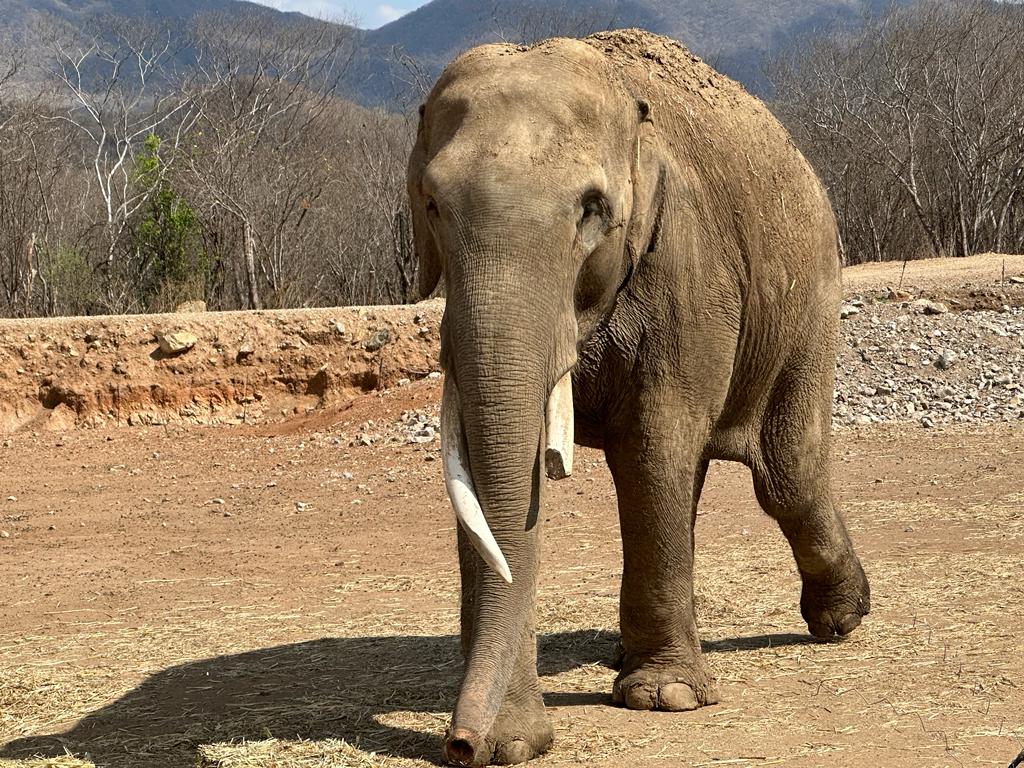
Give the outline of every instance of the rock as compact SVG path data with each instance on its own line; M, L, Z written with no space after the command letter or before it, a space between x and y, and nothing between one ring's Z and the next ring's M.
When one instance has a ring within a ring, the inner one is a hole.
M205 301L199 300L194 300L181 303L176 306L174 312L177 313L199 313L208 311Z
M928 416L922 417L920 422L923 427L928 428L933 428L935 425L934 421Z
M248 360L254 353L254 347L246 341L239 349L235 356L236 362L241 363Z
M343 337L346 333L346 325L342 322L339 321L334 324L334 332Z
M5 539L10 537L10 534L5 530L0 530L0 538L4 538Z
M390 341L390 331L386 328L379 330L368 339L363 345L365 350L369 352L376 352Z
M917 311L927 315L939 315L946 314L950 311L945 304L922 298L914 301L910 304Z
M846 304L844 303L840 310L840 317L844 320L856 315L860 314L861 310L857 307L851 304Z
M409 438L409 442L416 443L428 443L433 441L436 436L436 430L431 426L427 425Z
M1017 285L1024 285L1024 276L1011 276L1008 280L1009 283Z
M168 332L162 331L156 331L156 339L159 344L161 352L166 355L176 355L181 354L193 348L199 340L194 334L187 331L181 330Z
M941 370L946 370L954 366L958 359L957 353L950 349L945 349L940 356L934 363L935 367Z

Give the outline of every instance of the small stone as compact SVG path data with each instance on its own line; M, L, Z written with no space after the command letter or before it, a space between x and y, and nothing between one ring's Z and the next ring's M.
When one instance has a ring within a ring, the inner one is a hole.
M199 339L193 334L189 332L182 330L170 332L157 331L156 338L162 352L166 355L175 355L183 353L193 348Z
M435 380L441 378L441 373L437 371L433 371L428 374L427 378L431 380Z
M946 349L941 354L939 358L934 362L935 367L941 370L946 370L954 366L958 359L957 353L950 349Z
M10 535L8 531L4 530L0 530L0 538L4 538L5 539L10 537Z
M294 505L296 512L304 512L310 509L312 505L306 502L301 501L297 501Z
M948 313L949 309L946 305L940 302L934 302L930 300L922 298L910 303L917 311L927 315L939 315Z
M385 328L378 331L369 338L363 345L365 350L369 352L373 352L377 351L390 341L390 331Z
M1024 285L1024 276L1011 276L1008 280L1009 283L1019 285Z
M339 321L334 324L334 332L343 337L346 333L346 327L344 323Z
M213 498L211 501L212 504L217 505L224 505L226 501L222 498Z
M924 416L921 420L921 425L926 428L933 428L935 425L934 421L928 416Z
M428 443L434 440L436 435L434 428L428 425L409 438L409 441L413 443Z
M861 313L861 310L857 307L851 304L843 304L840 310L840 317L844 320Z
M410 384L410 379L406 378L400 378L396 383L397 386L400 387L406 386Z

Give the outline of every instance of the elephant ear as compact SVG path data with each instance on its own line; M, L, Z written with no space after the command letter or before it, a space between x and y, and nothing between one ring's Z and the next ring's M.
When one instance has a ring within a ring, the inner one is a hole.
M643 255L656 249L660 233L665 204L666 170L661 142L656 130L650 106L645 100L637 99L638 123L633 146L633 201L632 214L627 233L626 247L634 269Z
M418 291L420 300L428 298L436 289L441 275L441 265L436 243L427 221L426 202L422 192L422 177L426 164L426 142L424 126L424 109L421 105L417 138L410 156L407 174L407 184L412 216L414 249L418 260Z

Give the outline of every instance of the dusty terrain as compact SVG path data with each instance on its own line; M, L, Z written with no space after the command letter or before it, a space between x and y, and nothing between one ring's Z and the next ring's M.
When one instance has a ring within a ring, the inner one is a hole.
M441 484L438 445L432 435L440 384L435 369L438 308L162 317L198 336L194 350L161 358L145 318L0 323L0 399L9 417L0 438L0 767L214 768L428 765L436 761L459 675L452 517ZM798 612L799 585L787 546L755 504L748 475L741 466L718 464L709 477L698 523L699 616L709 663L721 686L722 704L689 714L634 713L610 705L620 559L611 478L600 454L582 449L575 476L547 486L539 664L558 741L538 766L1005 766L1024 748L1024 422L1012 403L1018 380L999 384L999 398L974 382L996 359L1019 359L1022 291L980 258L973 272L962 264L911 264L922 276L910 299L880 299L888 286L897 287L899 264L847 271L850 301L862 301L861 312L845 321L839 391L897 376L896 395L858 394L847 415L836 413L836 488L873 586L873 612L848 642L818 644L808 638ZM911 315L913 333L928 336L937 328L976 345L942 371L912 355L915 368L893 361L885 344L866 362L852 342ZM936 404L932 379L955 390L948 412L965 415L923 426L920 415L873 405L891 396L903 407L903 387L914 385ZM153 384L188 395L141 398L110 417L111 380L153 393ZM948 315L922 316L909 303L921 291L951 307ZM79 397L40 397L42 378L63 375L62 389ZM971 291L993 291L997 307L958 307ZM224 381L248 382L204 400L201 393ZM107 328L99 348L83 338L90 326ZM1024 273L1024 258L1009 257L1006 277ZM1002 323L1007 336L958 323ZM887 416L845 425L863 409Z

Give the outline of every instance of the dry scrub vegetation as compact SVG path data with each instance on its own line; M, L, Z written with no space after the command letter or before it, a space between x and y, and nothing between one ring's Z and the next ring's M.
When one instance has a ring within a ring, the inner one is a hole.
M211 309L247 309L410 302L416 271L404 190L405 163L416 125L416 109L435 74L398 50L394 70L404 74L388 101L392 110L365 109L346 100L347 78L365 54L354 29L293 16L284 21L259 13L197 15L184 29L168 29L136 18L70 28L53 20L36 32L44 46L21 50L0 39L0 316L34 316L168 311L185 300L203 300ZM877 17L856 33L845 29L808 40L771 69L774 108L829 186L840 222L845 259L850 262L1024 250L1024 74L1017 44L1024 34L1024 8L1018 3L927 1ZM565 13L538 6L491 4L492 34L526 42L554 34L582 35L606 25L629 23L606 4Z

